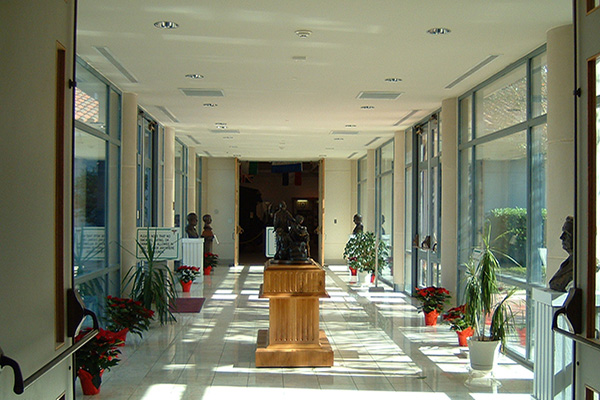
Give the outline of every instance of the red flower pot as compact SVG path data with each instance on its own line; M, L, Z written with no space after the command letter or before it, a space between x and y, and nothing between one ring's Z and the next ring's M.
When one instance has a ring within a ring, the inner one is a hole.
M180 284L181 282L183 292L190 292L191 286L193 282L193 281L186 282L180 281Z
M355 268L349 267L349 268L351 275L352 276L356 276L357 274L357 269Z
M118 345L120 347L125 345L126 337L129 330L128 328L125 328L117 332L115 332L115 338L122 341L122 343Z
M375 274L371 274L371 278L370 279L371 283L374 283L375 281Z
M433 310L433 311L426 313L424 313L425 319L425 325L428 326L433 326L437 325L437 321L439 314L438 310Z
M100 390L101 381L101 377L104 371L105 370L101 370L99 376L93 376L88 372L80 368L77 373L80 380L81 385L82 389L84 395L95 395L99 394Z
M211 266L208 266L203 268L204 275L210 275L212 268Z
M456 331L458 338L458 342L460 347L466 347L467 345L467 338L473 336L474 331L472 327L469 327L461 331Z

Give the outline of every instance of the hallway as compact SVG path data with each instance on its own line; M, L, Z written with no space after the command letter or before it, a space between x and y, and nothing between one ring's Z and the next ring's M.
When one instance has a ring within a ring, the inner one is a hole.
M388 287L384 293L373 293L350 277L345 266L327 266L326 288L331 298L321 301L321 329L325 330L334 351L334 366L330 368L254 368L254 357L257 331L268 327L268 300L258 298L259 287L262 282L263 266L218 267L215 275L194 284L190 296L207 298L199 314L177 314L178 323L162 327L155 323L142 340L129 336L119 365L105 374L100 394L89 398L117 400L192 399L221 400L239 397L245 399L335 399L363 399L372 395L380 399L487 399L491 397L506 399L530 399L533 372L502 356L494 378L501 382L501 387L466 386L468 359L465 350L456 346L456 335L445 323L434 327L424 327L422 314L416 312L416 306L404 294L392 292ZM83 398L78 381L76 385L77 398Z

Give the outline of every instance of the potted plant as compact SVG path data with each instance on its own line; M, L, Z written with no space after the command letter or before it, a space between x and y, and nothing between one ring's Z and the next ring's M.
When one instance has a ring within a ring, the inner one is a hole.
M123 298L107 296L105 309L106 311L107 329L116 333L118 338L124 343L126 339L126 334L130 332L135 334L142 338L142 331L148 331L151 321L155 312L144 307L141 302L128 298Z
M422 303L418 310L424 312L425 318L425 324L428 326L436 325L439 314L443 309L445 303L447 303L450 297L449 291L446 288L431 286L424 288L416 288L416 292L415 297Z
M200 273L200 269L198 267L182 265L175 269L175 275L181 284L183 292L189 292L192 284L195 280L197 275Z
M513 320L512 309L507 301L516 289L510 290L499 302L495 303L495 299L500 293L497 280L497 271L499 267L499 262L490 245L489 228L487 233L483 238L483 244L478 262L476 264L472 258L467 265L467 278L465 290L465 315L472 324L475 333L468 341L471 368L475 370L492 370L496 364L500 346L505 344L507 334ZM486 334L486 318L491 317L489 327Z
M120 351L116 347L122 342L111 332L101 329L98 334L91 340L80 348L75 355L75 361L77 373L81 384L84 395L94 395L99 393L103 373L118 364ZM75 337L75 342L78 342L92 328L88 328Z
M204 265L203 269L204 275L210 275L212 269L217 267L218 261L218 255L214 253L209 252L205 252L204 255Z
M373 274L370 279L373 283L375 269L376 239L375 234L371 232L359 232L352 235L345 246L343 257L348 260L349 267L357 269L359 271ZM377 259L378 271L382 270L387 261L389 252L387 244L383 241L379 241L377 248Z
M457 333L459 345L463 347L467 346L467 338L473 336L473 329L470 322L465 314L466 310L466 305L464 304L459 306L452 308L445 312L442 316L443 321L447 322L451 325L451 329Z
M136 244L142 255L144 261L136 265L131 267L123 279L124 286L131 286L131 290L130 297L136 301L140 301L145 308L150 309L154 306L159 318L161 325L171 321L177 321L171 310L169 305L177 296L174 287L174 279L173 274L166 264L162 263L158 260L162 252L157 251L156 235L150 235L149 227L145 242L141 243L136 239Z

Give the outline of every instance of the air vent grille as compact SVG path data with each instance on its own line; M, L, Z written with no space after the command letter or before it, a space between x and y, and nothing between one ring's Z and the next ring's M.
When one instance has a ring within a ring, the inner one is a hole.
M199 97L224 97L224 91L220 89L209 89L189 88L182 88L178 89L186 96Z
M358 131L340 130L332 130L330 133L330 134L335 135L355 135L359 133Z
M404 93L400 92L380 92L376 91L366 92L364 91L359 93L357 97L358 99L379 100L394 100L400 97Z
M240 132L239 130L227 129L211 129L210 131L211 133L220 134L239 134Z

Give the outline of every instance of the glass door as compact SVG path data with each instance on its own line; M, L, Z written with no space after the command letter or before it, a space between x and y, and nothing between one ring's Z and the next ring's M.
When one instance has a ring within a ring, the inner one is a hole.
M600 226L599 210L600 202L600 111L598 107L600 96L600 44L597 39L597 33L600 26L600 10L594 0L576 1L576 5L577 85L580 94L577 99L577 130L576 183L575 248L575 264L574 285L582 294L581 308L576 314L582 319L581 332L575 331L575 355L577 368L575 370L575 398L581 400L599 399L600 390L600 372L597 367L600 356L600 278L598 270L598 259L600 252L600 237L597 233Z
M438 118L439 114L434 114L425 122L414 128L414 150L413 159L419 161L416 170L415 168L413 202L417 205L413 219L416 223L416 232L413 236L413 249L416 253L416 287L440 286L440 255L439 250L441 210L441 176L439 131Z

